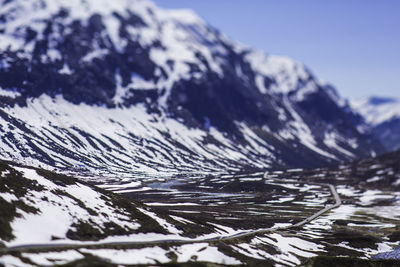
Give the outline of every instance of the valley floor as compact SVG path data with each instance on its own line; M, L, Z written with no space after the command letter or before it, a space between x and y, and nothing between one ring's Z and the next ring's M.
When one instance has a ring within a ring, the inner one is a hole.
M3 163L0 183L1 225L0 236L2 240L0 261L7 266L52 266L58 264L68 264L74 261L95 261L99 259L118 265L204 262L233 265L240 264L267 266L295 266L305 264L311 258L319 255L334 256L347 256L368 259L379 253L392 250L399 245L400 214L399 195L395 186L385 186L385 180L391 175L384 175L391 167L384 164L367 164L355 166L344 165L336 169L321 169L309 171L299 169L240 175L226 175L195 177L178 177L167 180L160 178L116 182L98 185L103 189L66 176L54 174L43 170ZM355 174L363 171L376 175L363 180ZM4 216L7 209L11 211L10 216ZM314 219L315 214L321 215Z

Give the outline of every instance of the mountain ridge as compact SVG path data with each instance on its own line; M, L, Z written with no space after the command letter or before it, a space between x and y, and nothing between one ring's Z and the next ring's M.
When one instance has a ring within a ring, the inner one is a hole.
M241 166L264 168L278 165L314 167L382 152L379 142L373 138L359 116L340 100L332 87L318 81L305 66L286 57L267 55L239 45L229 40L190 11L164 11L148 1L116 1L112 3L76 0L55 2L40 0L2 1L0 12L0 33L4 40L0 57L0 97L2 101L1 126L9 131L1 136L3 143L0 153L3 157L56 167L73 168L81 164L87 169L107 169L111 174L114 167L128 173L131 168L157 172L176 169L190 171L225 169L237 169ZM144 141L148 144L147 149L141 149ZM97 126L90 121L98 121Z

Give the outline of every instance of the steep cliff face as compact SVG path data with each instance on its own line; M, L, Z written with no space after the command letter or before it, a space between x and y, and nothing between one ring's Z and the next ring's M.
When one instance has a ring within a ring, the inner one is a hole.
M189 10L162 10L149 1L70 0L66 1L24 0L3 0L0 9L0 94L1 156L31 163L105 174L121 174L134 172L209 171L247 167L263 168L278 165L311 167L369 155L381 150L379 143L368 134L360 118L337 95L334 89L318 81L305 66L288 58L270 55L241 46L230 40Z

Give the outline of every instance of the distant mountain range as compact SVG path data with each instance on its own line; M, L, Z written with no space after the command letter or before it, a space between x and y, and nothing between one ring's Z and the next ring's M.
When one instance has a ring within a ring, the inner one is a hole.
M372 97L367 99L357 100L351 101L351 106L361 114L363 115L368 123L372 125L373 130L376 135L384 145L387 151L392 151L400 149L400 100L395 98Z
M39 0L2 0L0 7L0 157L34 165L67 170L84 175L123 177L135 175L151 175L163 173L210 172L281 166L314 167L374 155L384 150L360 116L338 96L334 88L321 82L302 64L286 57L268 55L233 42L189 10L163 10L149 1L107 0L77 0L61 1Z

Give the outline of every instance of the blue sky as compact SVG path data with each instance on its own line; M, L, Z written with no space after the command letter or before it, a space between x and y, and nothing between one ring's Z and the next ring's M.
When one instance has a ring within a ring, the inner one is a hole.
M152 0L163 8L191 8L209 23L233 39L247 45L264 51L271 54L287 55L302 62L310 68L317 77L333 84L343 96L357 98L373 95L391 96L400 97L400 0L259 0Z

